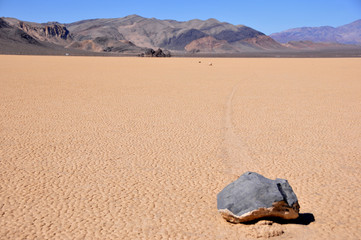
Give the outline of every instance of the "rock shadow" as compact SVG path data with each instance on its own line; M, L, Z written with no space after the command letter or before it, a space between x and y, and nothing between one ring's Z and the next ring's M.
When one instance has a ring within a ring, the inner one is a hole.
M311 213L301 213L297 219L291 220L287 222L286 223L286 224L289 223L304 225L308 225L316 220L315 219L315 218L313 214Z
M316 220L313 214L311 213L300 213L298 218L296 219L287 220L280 218L274 218L276 217L270 218L263 218L248 222L243 223L243 224L248 225L252 225L258 223L259 221L266 220L274 222L280 224L291 224L308 225Z

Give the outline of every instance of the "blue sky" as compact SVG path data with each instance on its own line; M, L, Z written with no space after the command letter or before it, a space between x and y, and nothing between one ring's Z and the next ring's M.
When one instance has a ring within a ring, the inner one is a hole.
M0 16L13 17L27 21L41 22L56 21L63 23L67 23L85 19L100 18L113 18L122 17L133 14L137 14L144 17L154 17L160 19L171 19L184 21L196 18L204 20L209 18L213 18L234 24L243 24L268 34L296 27L309 26L322 26L327 25L335 27L349 23L356 20L361 19L361 0L248 0L209 0L205 1L193 0L161 0L157 1L145 0L128 0L124 1L108 0L65 0L61 1L41 0L0 0Z

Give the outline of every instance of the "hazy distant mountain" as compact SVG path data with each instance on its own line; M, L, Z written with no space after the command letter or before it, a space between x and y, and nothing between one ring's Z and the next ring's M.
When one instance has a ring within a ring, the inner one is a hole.
M127 40L138 46L153 48L162 48L179 51L186 51L185 47L193 41L207 37L212 37L216 40L221 41L223 40L233 47L223 48L224 53L230 51L237 52L254 50L279 49L283 47L269 37L260 32L245 26L236 26L228 23L220 22L215 19L209 19L205 21L196 19L184 22L172 20L160 20L153 18L144 18L137 15L131 15L123 18L109 19L100 19L86 20L65 25L74 35L75 39L79 41L90 40L99 37L106 37L115 41ZM196 50L201 51L209 51L210 45ZM255 44L260 37L263 40L259 44Z
M354 45L336 43L328 42L321 42L303 41L289 41L289 42L282 44L289 49L302 50L323 50L342 49L346 50L351 49L361 49L361 47L358 47Z
M354 44L361 45L361 19L356 21L336 28L328 26L318 27L306 27L290 29L279 33L275 33L269 36L279 42L284 43L291 41L302 41L325 42L332 42L346 44Z

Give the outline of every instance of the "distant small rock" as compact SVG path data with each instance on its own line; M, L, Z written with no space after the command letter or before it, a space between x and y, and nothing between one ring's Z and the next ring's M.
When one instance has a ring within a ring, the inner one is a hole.
M296 219L299 215L299 206L297 197L293 191L287 180L278 178L274 181L254 172L246 172L235 181L224 188L217 196L217 207L222 216L228 221L234 223L238 223L247 222L268 217L277 217L285 219Z

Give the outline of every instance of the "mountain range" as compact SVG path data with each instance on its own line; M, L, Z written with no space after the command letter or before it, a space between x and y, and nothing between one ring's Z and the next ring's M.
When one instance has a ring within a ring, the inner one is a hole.
M136 15L131 15L122 18L102 19L90 19L67 24L62 24L57 22L39 23L22 21L14 18L0 18L0 53L11 54L60 54L69 53L83 55L117 55L121 54L136 55L143 55L148 52L155 52L151 49L163 48L177 54L195 53L220 54L255 53L285 52L299 50L313 51L323 49L349 49L358 47L351 45L344 45L344 43L361 44L360 31L361 20L338 28L324 27L321 33L319 28L307 31L315 39L307 39L305 33L303 38L293 29L280 33L268 36L261 32L243 25L234 25L214 19L202 20L196 19L184 22L172 20L161 20L153 18L146 18ZM289 36L300 36L296 39ZM321 36L333 36L328 38ZM317 43L321 41L326 43Z

